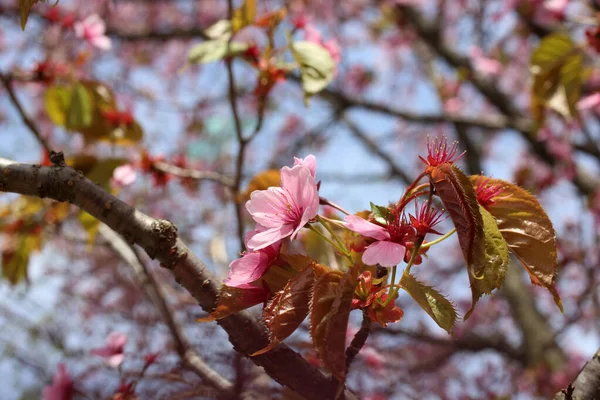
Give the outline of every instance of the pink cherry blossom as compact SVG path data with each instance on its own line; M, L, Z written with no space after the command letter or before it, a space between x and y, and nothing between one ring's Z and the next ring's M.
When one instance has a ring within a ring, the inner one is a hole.
M592 109L596 109L596 110L600 109L600 93L595 93L584 97L578 101L576 105L577 109L581 110Z
M131 184L135 181L137 176L135 170L131 164L126 164L118 167L114 170L112 178L112 182L113 186L118 187L123 187L127 186Z
M492 58L486 57L483 52L481 48L477 47L473 47L470 52L471 57L475 68L478 72L484 75L491 76L497 76L502 72L503 66L500 62Z
M227 278L222 282L226 285L232 287L244 287L260 278L266 272L270 265L279 255L281 246L281 242L277 242L257 251L252 250L245 252L242 257L232 262L229 266L229 272ZM247 247L249 241L260 231L258 230L246 233L245 241Z
M52 385L44 387L42 394L42 400L72 400L74 389L73 381L64 364L60 363L54 376Z
M341 49L337 40L333 38L326 41L324 41L321 34L314 26L310 24L306 24L304 28L304 40L315 43L320 45L326 49L330 54L332 58L336 65L341 62Z
M107 358L107 362L111 367L116 368L123 362L125 356L123 350L124 352L124 347L127 342L127 335L122 333L116 332L111 332L108 336L106 340L106 346L102 348L93 349L90 353L96 355Z
M374 243L370 244L364 252L361 260L368 265L374 265L378 264L385 267L393 267L403 261L406 252L406 248L403 244L399 243L400 239L404 236L399 228L397 237L393 237L388 230L380 226L367 221L360 217L354 215L350 215L345 218L347 228L364 236L376 239ZM395 231L399 226L393 225L390 230Z
M248 248L252 250L259 250L271 245L289 236L294 239L302 227L317 215L319 204L319 197L317 185L310 169L302 165L296 165L292 168L286 167L281 168L281 187L271 187L266 190L254 191L245 206L256 223L260 226L259 231L248 242Z
M111 39L105 35L106 27L105 23L98 14L94 14L89 16L82 21L75 23L74 28L76 36L85 40L92 45L102 50L109 50L111 47Z
M313 177L316 177L316 160L315 156L311 154L312 155L309 155L303 159L295 157L294 158L294 166L299 165L303 166L309 169Z

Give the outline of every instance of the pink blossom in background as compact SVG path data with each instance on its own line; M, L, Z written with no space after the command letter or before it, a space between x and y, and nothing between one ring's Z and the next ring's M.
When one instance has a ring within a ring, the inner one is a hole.
M244 287L260 278L268 269L271 263L278 258L281 246L281 242L277 242L257 251L251 250L244 253L241 258L233 261L229 266L229 272L227 278L222 282L226 285L232 287ZM260 230L256 230L247 233L245 237L246 246L248 247L248 243Z
M593 109L596 111L600 111L600 93L595 93L590 95L589 95L580 99L577 103L576 106L578 110L584 110Z
M91 354L107 358L107 362L111 367L116 368L123 362L125 356L123 350L124 352L124 347L127 342L127 335L122 333L116 332L111 332L108 336L106 340L106 346L102 348L99 348L91 350L90 353Z
M251 194L250 200L246 204L246 208L256 223L261 226L261 230L248 241L248 248L252 250L259 250L271 245L289 236L294 239L302 227L318 214L319 198L318 189L312 171L303 165L296 165L292 168L286 167L281 168L281 186L268 188L267 190L255 191Z
M570 1L571 0L546 0L543 4L543 8L550 12L553 17L559 20L564 20L566 13L566 9Z
M452 97L444 101L443 104L444 111L450 114L458 114L464 107L464 103L460 98L456 97Z
M314 26L310 24L306 24L304 28L304 40L318 44L325 48L330 54L332 58L336 65L341 62L341 49L336 39L332 38L326 41L324 41L321 34Z
M92 14L83 20L75 23L74 28L76 36L85 40L92 45L102 50L109 50L111 47L111 39L105 35L106 27L105 22L96 14Z
M130 163L122 166L115 168L111 181L114 187L123 187L127 186L131 184L135 181L137 176L135 170Z
M363 254L362 261L368 265L374 265L379 264L385 267L393 267L403 261L406 251L406 247L399 243L393 241L389 232L384 228L355 215L348 215L345 218L347 228L364 236L376 239L376 242L369 245Z
M495 76L499 75L502 71L503 65L498 61L492 58L486 57L483 52L481 48L477 47L473 47L470 51L470 56L473 62L474 68L481 74L491 76Z
M74 392L74 387L72 379L67 370L64 364L60 363L59 362L56 374L54 375L52 384L43 388L41 400L71 400Z
M303 166L309 169L313 178L316 177L316 160L315 156L311 154L307 156L307 157L303 159L294 157L294 166L299 165Z

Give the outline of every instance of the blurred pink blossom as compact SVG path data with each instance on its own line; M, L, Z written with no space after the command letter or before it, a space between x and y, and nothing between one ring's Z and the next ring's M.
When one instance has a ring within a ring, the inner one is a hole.
M477 47L473 47L470 51L470 56L472 59L474 67L480 74L491 76L495 76L499 75L502 71L503 65L498 61L492 58L486 57L483 52L481 48Z
M310 24L306 24L304 28L304 40L311 42L316 43L324 47L330 54L336 65L341 62L341 49L336 39L332 38L326 41L324 41L321 34L314 26Z
M64 364L60 363L59 362L57 371L54 376L52 385L44 387L42 394L42 400L72 400L74 389L73 381Z
M93 46L97 47L102 50L109 50L111 47L111 39L105 35L106 27L105 23L98 14L92 14L83 20L75 23L74 28L76 36L85 40Z
M123 362L125 356L123 350L124 352L124 347L127 342L127 335L122 333L116 332L111 332L108 336L106 340L106 347L94 349L90 351L91 354L107 358L107 362L111 367L116 368Z
M577 103L577 109L582 110L595 109L596 111L600 111L600 92L599 92L587 96L580 99Z
M116 168L113 173L112 182L113 186L118 187L123 187L127 186L131 184L136 180L137 176L135 169L133 168L131 164L126 164Z

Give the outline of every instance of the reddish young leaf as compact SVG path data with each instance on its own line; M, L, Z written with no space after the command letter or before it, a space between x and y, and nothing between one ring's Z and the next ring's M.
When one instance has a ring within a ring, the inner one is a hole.
M270 342L268 346L256 352L251 356L263 354L269 351L294 332L306 317L308 315L311 290L316 278L322 275L326 272L326 268L318 264L314 263L305 268L293 278L288 283L282 290L277 293L263 310L262 319L269 330L270 334Z
M310 332L315 349L325 365L332 374L341 380L345 379L346 371L345 339L354 290L357 284L357 278L358 272L356 268L352 268L349 272L345 274L339 271L331 271L318 278L313 287L310 308Z
M472 297L472 304L471 308L466 314L464 319L467 320L473 311L478 300L484 294L490 294L495 289L499 288L504 280L509 264L508 246L501 233L494 218L484 207L480 205L480 211L482 216L484 227L484 263L481 270L481 276L469 276L471 285Z
M555 287L555 281L558 264L554 229L549 218L535 197L521 187L499 179L490 179L482 183L488 186L502 186L502 191L498 196L493 198L493 203L488 208L490 212L496 219L498 227L510 250L519 260L528 272L533 283L545 287L551 292L558 307L562 310L562 304ZM471 176L472 185L478 185L479 176Z
M257 287L249 288L235 288L222 285L215 310L208 316L197 320L199 322L209 322L220 319L266 301L268 292L265 289Z
M449 163L445 163L438 166L428 168L428 173L438 195L441 199L456 228L458 238L468 269L470 276L477 277L481 275L484 262L484 240L483 223L474 189L469 179L461 170Z
M273 262L266 273L262 277L263 284L268 288L270 293L276 293L283 289L288 283L292 279L301 271L312 264L316 264L312 258L298 254L285 254L282 252L277 260ZM319 267L323 267L320 264Z

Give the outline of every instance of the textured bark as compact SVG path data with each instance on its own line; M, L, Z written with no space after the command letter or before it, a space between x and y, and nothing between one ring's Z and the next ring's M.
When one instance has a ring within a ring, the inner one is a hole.
M565 389L555 395L554 400L593 400L600 399L600 348L594 355L591 360L586 363L572 383Z
M55 165L50 167L42 167L38 165L22 164L0 158L0 191L53 199L62 202L70 202L98 219L120 234L127 242L141 246L150 257L159 260L162 266L170 270L178 283L184 287L198 302L203 309L209 312L214 309L220 283L206 267L178 237L176 227L168 220L156 220L144 214L108 193L97 184L84 177L82 173L64 165L56 158ZM268 375L281 384L287 386L308 399L333 399L338 388L338 382L328 377L311 365L297 352L282 344L271 351L262 355L249 358L256 364L263 367ZM242 312L219 321L220 326L225 329L236 351L248 355L265 347L269 342L267 333L260 323L247 312ZM347 389L345 393L345 399L356 399Z

